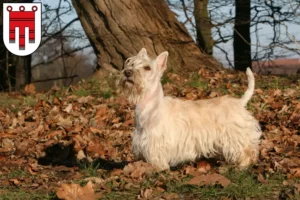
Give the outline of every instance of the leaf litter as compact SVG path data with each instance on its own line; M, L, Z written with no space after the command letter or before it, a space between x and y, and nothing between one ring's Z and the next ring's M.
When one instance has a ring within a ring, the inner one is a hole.
M166 172L159 172L151 165L142 161L135 160L131 151L131 133L134 128L134 119L133 106L128 104L124 99L115 94L110 98L104 98L98 95L76 96L73 92L79 89L92 90L88 82L84 85L72 86L65 90L56 89L42 94L37 93L33 85L27 86L24 94L10 93L7 98L15 99L9 106L0 106L0 189L0 196L19 189L26 191L38 191L42 193L54 193L60 199L90 199L105 198L111 195L127 195L135 199L174 199L184 197L184 190L174 192L171 188L170 181L182 183L179 188L191 185L202 188L209 187L221 187L225 189L233 187L236 183L228 177L228 167L221 161L200 160L194 163L188 163ZM284 178L281 182L282 186L293 189L278 189L276 194L278 198L282 195L295 197L299 195L300 161L300 85L299 80L281 83L286 87L279 88L265 87L266 82L269 87L272 81L272 77L256 76L257 87L248 108L260 122L264 134L261 141L259 162L251 168L250 172L256 179L256 184L271 185L269 177L277 173L283 174ZM243 93L247 85L245 75L236 72L212 71L201 69L192 83L188 76L180 76L174 73L167 73L169 82L163 85L166 94L183 99L195 100L212 98L228 94L237 97ZM37 100L36 105L27 105L22 100L30 95Z

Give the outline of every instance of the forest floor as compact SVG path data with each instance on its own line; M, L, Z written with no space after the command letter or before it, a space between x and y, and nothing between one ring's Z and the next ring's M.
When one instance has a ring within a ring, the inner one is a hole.
M141 161L135 161L131 151L131 133L134 128L134 120L133 107L129 104L109 86L115 80L103 81L92 79L67 88L60 89L56 88L44 93L36 93L33 87L27 87L23 93L0 93L0 200L31 199L66 199L91 200L99 198L104 199L254 199L300 199L300 77L258 76L256 79L256 92L246 108L260 121L263 132L263 136L260 147L260 157L258 163L243 171L239 171L219 161L202 159L196 162L186 163L167 171L158 172L150 165ZM193 73L182 76L175 72L170 72L163 76L162 81L165 93L179 98L193 100L212 98L228 94L239 98L247 88L247 79L244 73L221 71L210 71L202 68L198 73Z

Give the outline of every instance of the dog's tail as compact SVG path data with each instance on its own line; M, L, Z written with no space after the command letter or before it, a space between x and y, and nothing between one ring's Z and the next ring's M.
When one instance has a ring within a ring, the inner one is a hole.
M250 68L248 67L246 71L247 76L248 80L248 87L246 91L242 97L241 99L243 107L244 106L246 106L248 102L251 98L254 92L255 85L255 81L254 76Z

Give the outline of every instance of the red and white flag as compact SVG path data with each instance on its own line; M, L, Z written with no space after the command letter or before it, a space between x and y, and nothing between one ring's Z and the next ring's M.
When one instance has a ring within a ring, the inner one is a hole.
M21 56L25 56L31 54L39 47L41 40L41 3L3 3L3 40L6 47L10 52L16 55Z

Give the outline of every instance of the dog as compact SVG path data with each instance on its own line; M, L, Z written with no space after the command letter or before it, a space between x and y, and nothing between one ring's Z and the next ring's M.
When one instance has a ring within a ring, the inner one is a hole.
M164 96L162 85L160 80L167 67L168 51L163 52L154 59L149 57L145 48L142 48L137 55L129 58L125 61L123 70L120 75L119 84L122 91L127 97L129 101L135 105L135 129L133 133L132 147L133 152L137 159L142 159L162 170L168 169L172 166L188 161L194 161L202 157L210 158L217 157L223 157L227 163L231 163L242 169L246 168L251 164L257 162L259 151L259 143L262 132L258 121L244 108L254 93L255 81L252 71L248 68L246 72L248 79L248 89L240 99L226 96L211 99L194 101L184 101L176 98Z

